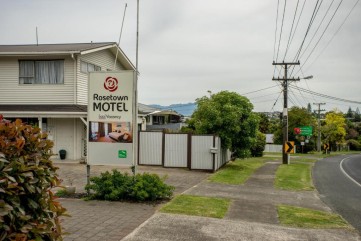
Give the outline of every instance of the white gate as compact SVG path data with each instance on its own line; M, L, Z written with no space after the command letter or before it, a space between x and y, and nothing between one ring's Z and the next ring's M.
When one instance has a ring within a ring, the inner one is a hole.
M139 132L139 161L138 163L142 165L162 165L162 153L163 133L161 132Z

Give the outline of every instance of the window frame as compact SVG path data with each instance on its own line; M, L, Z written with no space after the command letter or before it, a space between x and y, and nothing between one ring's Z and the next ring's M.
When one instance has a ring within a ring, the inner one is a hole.
M18 80L20 85L63 85L65 82L65 59L18 59L19 73ZM53 61L62 61L62 82L56 83L49 83L51 82L45 83L37 83L36 80L37 76L36 69L36 62L50 62ZM23 76L21 73L21 62L32 62L33 75L31 76ZM22 77L25 81L25 79L31 79L31 81L26 83L24 82L26 81L21 82Z
M81 60L80 61L80 72L86 74L88 74L90 72L97 72L101 71L101 66L91 63ZM89 71L89 66L93 66L94 68L94 70L93 71ZM88 70L84 71L83 66L83 65L86 64L86 69Z

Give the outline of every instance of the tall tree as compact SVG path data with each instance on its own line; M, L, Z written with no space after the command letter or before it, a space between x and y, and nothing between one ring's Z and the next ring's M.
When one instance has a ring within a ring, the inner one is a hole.
M352 110L350 106L346 114L346 118L351 119L354 117L353 111Z
M321 129L323 137L324 142L326 142L330 144L333 150L336 150L337 144L340 144L345 142L346 131L345 127L346 127L345 117L344 119L343 113L337 110L335 110L326 114L325 120L325 124Z
M307 108L308 113L312 113L312 108L310 103L308 103Z
M355 122L360 122L361 121L361 117L359 108L357 107L355 112L354 119Z
M258 127L259 120L257 115L252 112L253 106L248 99L234 92L222 91L216 94L211 94L209 97L205 96L196 100L197 106L189 122L189 126L195 129L195 132L201 134L215 134L219 135L222 141L222 147L229 148L239 157L243 157L250 153L250 149L256 140L256 134Z
M269 133L270 125L270 121L267 115L263 113L258 113L258 114L260 121L259 126L259 130L260 132L265 134Z

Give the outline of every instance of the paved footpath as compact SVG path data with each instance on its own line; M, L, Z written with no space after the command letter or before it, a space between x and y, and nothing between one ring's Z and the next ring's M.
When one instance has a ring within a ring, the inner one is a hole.
M315 209L325 211L332 211L320 199L316 191L303 191L297 192L278 190L273 188L275 173L281 162L269 162L255 172L244 185L229 185L212 183L205 180L185 192L187 194L203 196L231 198L232 204L224 219L219 219L160 213L154 215L133 232L124 239L124 241L165 240L256 240L322 240L326 241L341 240L361 240L359 235L356 231L341 229L312 229L290 228L279 225L276 207L279 204L285 204Z
M62 221L63 229L67 234L63 236L64 241L85 241L90 240L113 241L120 240L131 232L154 214L160 205L120 202L94 201L84 201L79 199L61 198L60 201L67 210L71 217L62 217ZM175 186L175 193L179 194L197 184L207 177L210 173L171 168L150 167L140 166L137 171L142 172L156 173L161 176L167 176L166 183ZM71 183L76 187L76 191L81 193L84 192L84 187L86 183L86 166L81 164L56 162L55 165L59 167L58 174L63 181L63 185L69 185ZM91 166L91 176L99 175L101 172L110 171L116 167L102 166ZM115 169L125 172L130 172L129 167L119 168Z

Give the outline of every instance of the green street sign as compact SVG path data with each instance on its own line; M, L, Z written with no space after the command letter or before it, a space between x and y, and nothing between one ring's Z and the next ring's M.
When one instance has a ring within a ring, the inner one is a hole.
M118 150L118 158L127 158L127 151L125 150Z
M312 126L303 126L299 127L300 131L300 135L305 136L312 136L313 129Z

